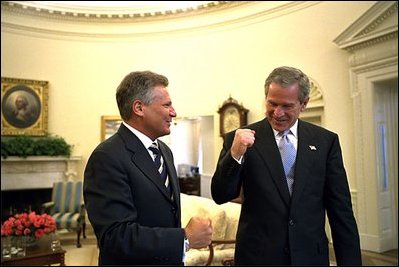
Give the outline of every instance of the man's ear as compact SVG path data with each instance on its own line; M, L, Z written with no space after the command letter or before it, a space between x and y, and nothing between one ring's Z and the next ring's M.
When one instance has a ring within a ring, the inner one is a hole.
M306 97L302 104L300 112L301 110L301 112L304 111L308 103L310 98L308 97Z
M143 116L143 106L144 106L142 102L139 100L135 100L132 104L132 111L133 113L138 115L139 116Z

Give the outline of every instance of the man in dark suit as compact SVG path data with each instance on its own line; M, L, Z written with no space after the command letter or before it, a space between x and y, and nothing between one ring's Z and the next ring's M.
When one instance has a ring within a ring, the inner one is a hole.
M243 200L236 241L235 263L239 265L329 265L329 254L328 241L325 231L325 212L330 223L337 265L361 265L361 256L358 230L352 209L350 193L342 158L338 135L320 127L298 119L300 112L304 110L309 100L310 81L303 72L291 67L280 67L272 71L265 83L266 107L266 118L262 120L227 134L222 149L211 185L212 196L219 205L238 197L242 188ZM287 151L291 151L293 162L286 159Z
M102 143L94 150L87 163L84 180L84 198L88 216L97 237L99 249L99 265L182 265L186 251L190 248L201 248L210 244L212 232L210 219L193 217L185 228L181 228L180 192L172 153L168 146L157 138L170 133L170 126L176 114L167 90L168 82L166 77L149 71L129 73L117 88L116 98L121 117L123 121L117 133Z

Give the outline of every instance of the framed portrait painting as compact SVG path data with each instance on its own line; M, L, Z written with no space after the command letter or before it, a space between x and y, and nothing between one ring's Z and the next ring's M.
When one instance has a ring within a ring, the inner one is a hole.
M119 127L122 122L122 120L120 116L118 115L113 115L109 116L101 116L101 141L104 141L115 133L116 133L119 128Z
M42 136L47 134L48 120L48 81L30 80L13 78L1 77L1 135L21 135Z

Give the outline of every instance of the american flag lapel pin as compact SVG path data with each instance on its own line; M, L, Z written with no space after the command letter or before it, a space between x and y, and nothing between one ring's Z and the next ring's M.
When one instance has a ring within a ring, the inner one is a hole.
M309 145L310 150L315 150L313 151L317 150L315 146L311 145Z

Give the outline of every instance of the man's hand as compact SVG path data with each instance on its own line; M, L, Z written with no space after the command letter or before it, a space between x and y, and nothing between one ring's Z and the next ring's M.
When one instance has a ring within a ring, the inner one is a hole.
M207 246L211 243L213 228L212 230L211 219L207 218L192 217L189 221L187 225L184 229L185 230L185 234L189 241L190 248L202 248Z
M231 149L231 153L232 157L238 160L245 154L246 150L254 144L255 140L255 131L250 129L237 129L235 133L235 134Z

